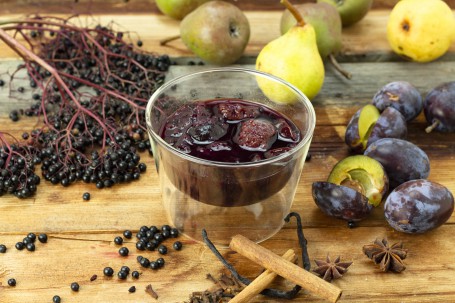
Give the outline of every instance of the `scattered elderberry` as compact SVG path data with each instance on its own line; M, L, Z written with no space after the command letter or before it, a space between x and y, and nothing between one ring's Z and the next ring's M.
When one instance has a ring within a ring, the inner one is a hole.
M127 266L122 266L120 270L126 272L128 275L130 271L130 268Z
M159 268L159 266L157 262L155 261L151 261L150 264L149 268L150 266L150 268L155 270Z
M120 252L118 253L122 256L128 256L129 252L128 248L126 247L121 247L118 252Z
M173 239L174 238L178 237L179 233L179 232L177 228L172 228L170 231L170 235Z
M13 122L15 122L19 120L19 113L16 111L14 110L10 112L9 117Z
M27 239L28 238L33 242L31 243L35 242L36 238L36 234L34 233L30 233L27 235Z
M89 201L91 197L89 192L84 192L82 196L83 200L88 201Z
M172 228L168 225L163 225L161 229L163 231L170 231L171 229Z
M144 251L146 248L146 243L141 241L138 241L136 244L136 248L139 250Z
M181 250L182 248L182 243L179 241L175 241L173 244L173 248L176 250Z
M143 42L140 40L137 41L137 46L139 47L143 46Z
M5 245L4 244L0 244L0 253L5 253L7 249Z
M158 252L163 255L167 254L167 247L164 245L160 245L158 248Z
M71 283L71 287L70 285L71 290L76 292L79 291L80 286L79 285L77 282L75 282Z
M119 271L117 275L119 279L124 280L127 278L128 275L129 274L123 271Z
M163 267L165 265L165 261L164 258L159 258L156 260L156 264L157 263L159 267Z
M135 286L131 286L128 290L130 293L134 293L136 291L136 287Z
M142 258L139 262L141 266L146 268L150 266L150 262L149 259L148 259L144 257L145 258Z
M114 272L113 268L111 267L105 267L103 271L103 274L108 277L109 277L113 276Z
M28 243L27 242L26 247L27 250L33 252L31 251L35 251L35 247L36 248L34 243L30 242L32 243Z
M0 78L0 88L2 85L3 87L5 83L3 79L2 81Z
M164 240L165 239L166 239L170 237L170 231L168 230L163 230L161 234L162 234Z
M125 230L123 233L124 237L128 239L131 239L132 237L132 232L129 230Z
M138 279L140 275L141 274L137 271L133 271L132 273L132 277L135 279Z
M140 255L137 256L137 261L140 262L144 257Z
M43 243L47 243L48 238L47 234L43 233L42 233L38 235L38 238L39 242Z
M16 286L16 280L14 278L10 278L10 280L9 278L7 282L8 284L8 285L13 287Z
M25 88L21 86L22 87L18 87L17 91L18 89L18 92L23 93L25 90Z
M348 224L348 228L352 228L351 229L356 227L356 223L353 221L348 221L347 226Z
M140 163L138 166L138 167L140 171L141 172L145 172L147 168L147 165L144 163Z
M162 234L163 233L158 233L154 234L154 239L160 243L164 240L164 238Z
M114 238L114 243L118 245L122 245L123 243L123 238L119 236L118 236Z
M55 295L52 300L53 300L53 303L60 303L61 301L61 300L60 296L56 295Z
M15 244L15 248L18 250L23 250L25 248L25 244L22 242L18 242Z

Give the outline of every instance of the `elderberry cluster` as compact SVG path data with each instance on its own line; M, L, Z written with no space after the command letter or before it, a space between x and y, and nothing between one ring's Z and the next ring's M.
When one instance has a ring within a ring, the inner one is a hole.
M51 183L66 186L79 180L95 183L98 188L110 187L115 184L135 180L146 170L146 165L140 162L139 151L151 151L145 123L145 108L148 100L155 90L164 83L165 75L171 63L169 56L143 52L123 38L129 33L117 32L110 26L81 27L70 19L38 16L8 28L16 36L24 36L29 49L47 64L43 64L38 60L31 60L24 56L25 61L17 70L26 69L30 86L34 92L32 96L33 104L25 110L15 110L9 114L12 121L18 121L21 115L42 117L43 126L30 132L24 139L26 144L34 149L30 163L41 164L43 178ZM36 191L37 182L33 183L34 177L28 182L22 175L30 176L27 166L16 167L15 187L8 180L6 191L21 197L28 197ZM15 90L24 98L24 87L20 86ZM3 173L10 179L13 174L8 168L8 173ZM34 24L35 19L40 21Z
M39 161L37 157L32 157L28 151L16 145L11 145L8 147L5 146L0 148L0 196L7 193L13 194L20 198L27 198L35 193L40 182L40 177L35 174L35 164Z

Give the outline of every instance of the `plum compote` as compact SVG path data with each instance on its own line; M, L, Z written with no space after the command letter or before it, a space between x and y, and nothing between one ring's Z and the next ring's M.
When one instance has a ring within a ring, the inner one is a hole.
M167 118L162 125L159 135L169 144L180 151L195 157L216 162L241 163L258 161L277 156L290 150L302 139L299 129L288 119L279 113L263 105L239 99L215 99L217 100L197 101L183 105Z

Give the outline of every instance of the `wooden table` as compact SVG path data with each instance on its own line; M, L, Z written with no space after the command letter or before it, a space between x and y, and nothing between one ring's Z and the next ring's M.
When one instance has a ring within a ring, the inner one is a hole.
M382 85L395 80L404 80L413 83L424 96L432 87L442 82L455 79L455 44L443 58L428 64L404 62L391 53L385 37L385 26L389 10L396 1L375 1L374 9L358 24L344 30L344 49L339 58L345 68L353 74L352 80L345 80L328 65L323 89L313 103L317 114L317 125L310 151L312 158L305 166L292 209L301 214L312 260L324 258L328 254L353 263L346 275L332 283L344 290L340 302L455 302L455 215L440 228L422 235L408 235L393 230L384 220L382 207L378 207L369 218L359 223L358 228L348 229L345 222L324 216L313 202L311 195L311 182L325 180L334 163L350 154L343 140L347 123L356 110L369 102L374 94ZM143 225L161 225L167 223L161 206L157 175L154 169L152 158L143 153L143 159L150 167L138 182L97 191L94 185L79 183L66 188L42 182L36 195L29 199L20 200L12 196L0 196L0 242L8 246L8 251L0 256L0 303L30 302L51 302L54 295L60 295L65 302L155 302L143 289L150 283L159 295L158 302L184 302L193 291L202 291L213 285L206 277L208 273L218 276L224 269L207 247L183 237L184 249L167 255L165 268L158 271L145 270L138 281L103 278L102 269L110 265L117 271L123 264L137 270L135 240L126 243L131 252L128 258L119 257L113 238L126 229L136 230ZM182 62L194 59L179 40L166 47L160 47L157 40L178 33L178 22L159 14L152 0L125 1L109 0L102 4L90 1L69 1L63 6L60 1L8 1L0 3L0 20L19 17L23 14L38 11L42 13L64 13L94 11L102 24L113 20L127 29L138 32L147 50L168 54ZM445 185L455 193L455 134L425 133L425 122L423 114L409 125L409 140L418 145L428 154L431 162L430 179ZM251 41L240 64L251 67L255 56L263 45L279 35L278 26L282 8L273 1L265 1L255 6L255 1L239 1L251 23ZM362 252L363 245L385 236L392 242L402 241L410 253L405 261L407 268L402 274L383 273ZM9 110L21 105L12 102L5 87L0 88L0 130L18 135L34 126L34 119L23 119L15 124L8 119ZM289 247L298 250L296 226L293 221L272 238L260 244L278 254L283 254ZM48 244L38 244L36 252L18 251L13 246L29 232L46 232L49 236ZM222 254L243 274L253 279L262 270L241 256L225 249ZM0 50L0 73L4 73L6 67L17 64L18 57L2 44ZM308 293L302 292L293 302L324 302ZM171 68L170 75L192 71L191 67L182 65ZM82 289L77 293L70 291L70 283L78 281ZM84 191L92 192L92 199L88 202L81 200ZM17 280L17 287L9 287L6 282L10 277ZM254 302L279 302L259 296ZM128 288L133 285L138 289L136 293L128 294ZM99 279L89 281L95 273ZM279 286L289 285L281 281ZM151 259L158 255L150 253ZM446 1L453 6L454 1Z

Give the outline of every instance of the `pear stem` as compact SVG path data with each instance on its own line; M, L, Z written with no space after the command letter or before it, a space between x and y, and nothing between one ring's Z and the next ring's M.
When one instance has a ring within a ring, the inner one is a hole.
M331 63L337 71L341 74L346 78L350 80L352 78L352 74L347 71L343 69L333 54L329 54L328 56Z
M430 133L440 124L440 120L436 119L435 120L432 125L429 126L425 128L426 133Z
M280 0L280 3L284 5L291 13L297 21L297 26L303 26L306 24L302 16L298 10L287 0Z
M178 39L182 37L180 35L176 35L174 36L170 36L172 37L165 38L159 41L161 46L163 46L170 42Z

